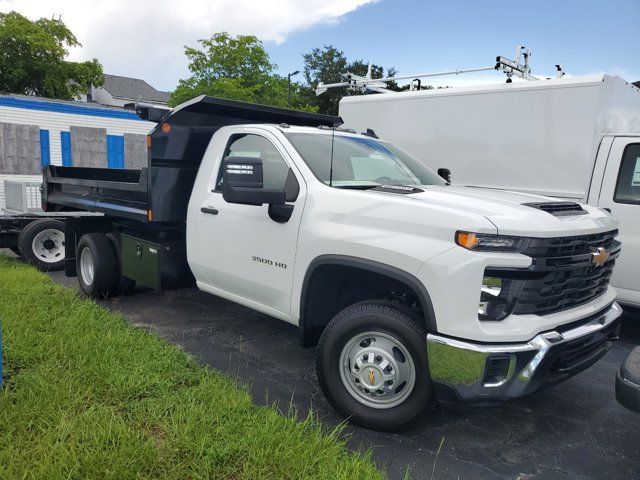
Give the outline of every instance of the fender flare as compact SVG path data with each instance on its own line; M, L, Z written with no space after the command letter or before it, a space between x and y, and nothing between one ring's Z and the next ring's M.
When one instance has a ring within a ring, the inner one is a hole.
M330 255L321 255L313 259L310 263L306 271L302 286L300 302L300 317L299 324L302 344L306 346L307 342L305 334L305 309L310 281L315 271L319 266L332 265L351 267L386 276L404 284L415 292L422 307L425 324L429 333L437 333L437 324L432 302L429 294L425 286L416 277L409 273L396 267L386 264L362 258L344 255Z

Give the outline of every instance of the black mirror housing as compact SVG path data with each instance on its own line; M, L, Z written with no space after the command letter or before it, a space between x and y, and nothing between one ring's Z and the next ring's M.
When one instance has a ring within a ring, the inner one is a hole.
M451 183L451 172L449 169L445 168L440 168L437 170L437 174L442 178L449 183Z
M241 157L226 157L223 161L223 181L222 192L224 200L229 203L252 205L259 206L264 204L275 205L284 205L286 198L285 191L281 189L267 189L263 188L263 166L261 158L257 157Z
M281 205L285 204L285 192L281 189L270 189L247 187L236 187L224 185L222 190L223 198L228 203L251 205L259 206L264 204L275 205Z
M621 366L616 378L615 391L617 401L626 408L640 414L640 346L634 348Z
M236 187L263 188L263 165L261 157L233 157L229 156L223 159L223 186L227 187Z

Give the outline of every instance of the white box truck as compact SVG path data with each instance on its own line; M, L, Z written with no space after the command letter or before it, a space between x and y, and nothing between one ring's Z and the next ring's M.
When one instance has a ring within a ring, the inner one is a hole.
M347 127L360 131L370 128L383 138L397 145L435 169L441 167L450 169L456 184L516 191L587 203L610 211L621 221L620 236L624 248L611 281L617 289L620 301L626 305L640 307L640 278L637 274L640 264L640 90L617 76L599 75L525 82L344 97L340 104L340 114Z

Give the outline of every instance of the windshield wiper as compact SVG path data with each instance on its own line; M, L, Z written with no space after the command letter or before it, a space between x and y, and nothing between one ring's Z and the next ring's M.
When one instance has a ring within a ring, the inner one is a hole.
M344 189L365 190L376 188L381 186L379 185L344 185L342 186L333 186L336 188Z

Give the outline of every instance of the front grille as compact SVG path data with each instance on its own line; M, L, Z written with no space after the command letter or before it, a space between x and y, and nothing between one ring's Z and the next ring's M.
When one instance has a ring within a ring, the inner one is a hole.
M520 252L533 258L532 265L526 270L516 269L508 271L500 271L488 270L487 275L512 279L519 288L513 288L512 313L544 315L572 308L589 302L606 292L617 256L620 252L620 243L615 240L617 230L607 232L589 235L543 239L537 238L529 239L528 245ZM593 263L594 255L598 248L602 248L609 252L609 257L602 267Z
M581 215L589 213L583 209L579 204L572 202L537 202L535 203L525 203L523 205L538 209L546 212L558 217L564 216Z
M609 283L615 261L611 260L601 268L594 265L586 267L547 273L542 278L528 279L524 282L523 290L514 307L514 314L535 314L542 315L574 307L588 302L604 293Z

